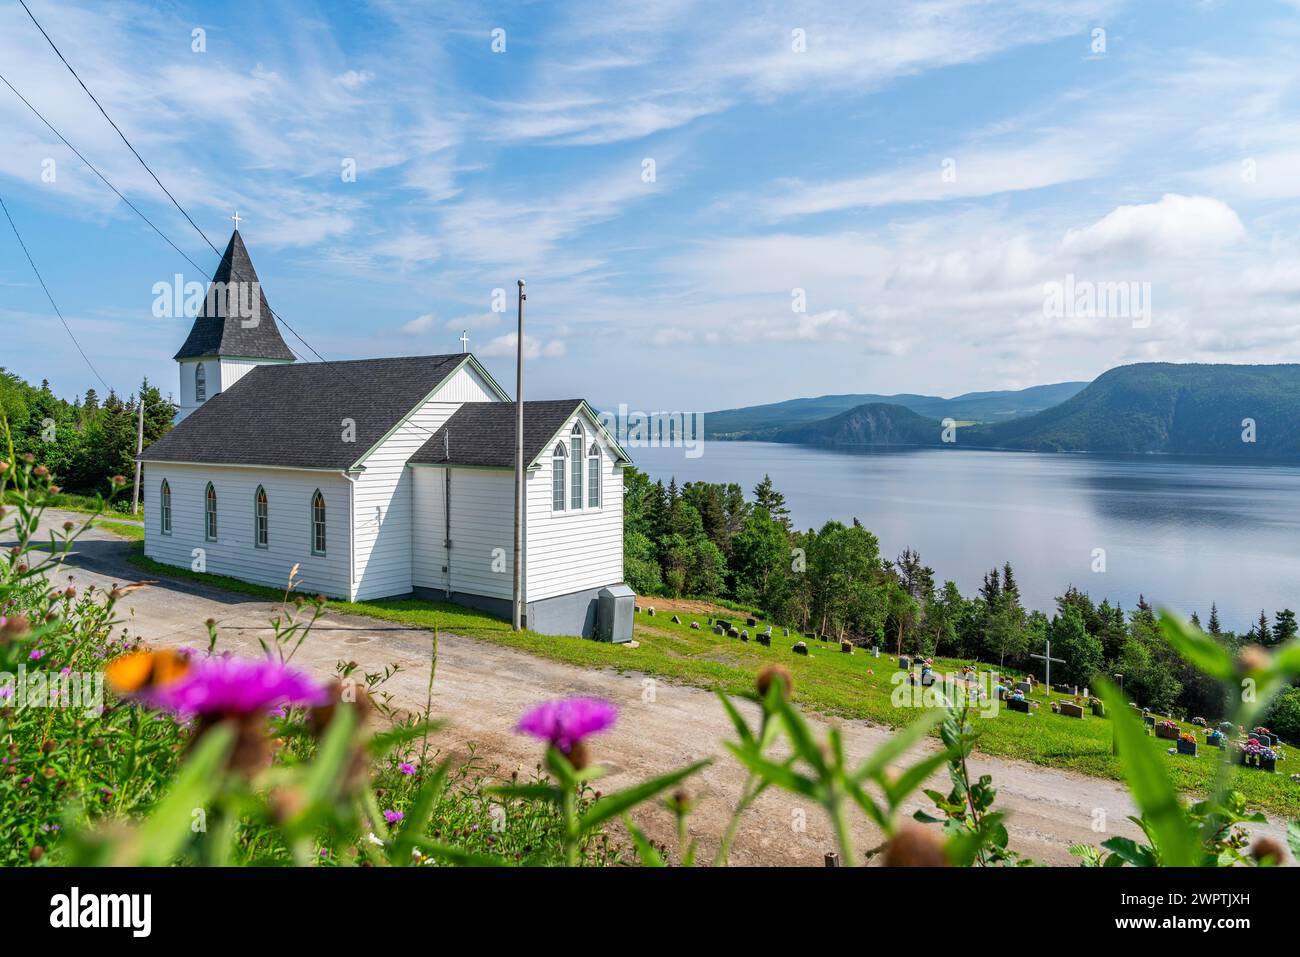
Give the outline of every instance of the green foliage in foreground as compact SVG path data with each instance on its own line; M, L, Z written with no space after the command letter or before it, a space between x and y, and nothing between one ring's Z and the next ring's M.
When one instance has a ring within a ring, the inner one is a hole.
M811 642L811 656L792 655L790 647L800 636L784 639L778 626L771 647L713 635L707 626L707 613L680 613L681 625L670 622L671 612L663 609L653 618L638 614L635 629L636 648L577 638L511 631L509 623L463 606L413 599L388 599L355 603L330 601L329 609L489 641L573 665L647 674L732 695L748 694L760 670L775 663L789 670L795 680L794 700L805 709L825 715L865 720L891 727L904 727L912 714L893 705L895 661L887 656L873 658L860 649L851 655L841 653L835 643ZM994 719L973 712L969 719L978 729L979 752L1116 780L1123 779L1123 767L1113 752L1111 721L1091 716L1079 720L1050 712L1050 704L1067 696L1040 691L1030 697L1041 705L1032 716L1001 709ZM1270 774L1240 767L1233 769L1233 786L1255 807L1288 817L1300 817L1300 785L1289 781L1289 773ZM268 600L280 600L281 591L158 563L138 554L131 561L151 578L170 577L202 582ZM1170 778L1181 792L1206 794L1215 782L1216 763L1203 745L1201 758L1168 758ZM940 658L933 662L936 672L955 673L970 660ZM1146 746L1163 757L1169 743L1148 737ZM1180 731L1200 731L1196 726L1180 722ZM704 627L690 629L693 619Z
M31 707L17 701L0 708L0 739L6 751L0 794L7 841L0 853L7 862L140 865L202 864L605 864L619 859L604 830L621 818L640 863L699 863L697 842L688 837L692 778L706 762L697 762L610 794L597 795L590 786L605 772L554 742L545 752L545 772L533 781L483 785L461 764L430 751L429 734L439 726L428 711L406 718L387 707L380 674L354 678L355 665L338 665L340 695L326 707L183 722L134 702L109 698L101 708ZM719 696L737 735L726 747L749 774L713 863L722 864L747 808L767 789L782 789L821 808L832 824L843 864L984 866L1027 863L1011 848L990 778L971 779L966 762L978 737L1008 724L1009 714L977 722L969 702L940 699L937 707L905 708L907 727L862 761L850 761L837 728L818 733L791 699L798 679L780 665L767 664L752 681L762 716L752 727L726 693ZM21 501L0 515L0 527L19 541L0 558L0 667L12 671L21 664L49 678L66 668L99 673L107 659L132 643L128 632L114 639L117 589L106 595L50 590L47 574L66 556L81 528L52 533L48 556L32 551L41 511L28 503L34 468L11 454L0 471L0 488L16 478ZM1115 837L1099 848L1076 848L1084 863L1108 866L1274 864L1284 850L1258 839L1247 853L1240 825L1260 819L1232 789L1226 759L1205 801L1183 807L1165 763L1119 697L1108 692L1122 771L1141 813L1135 820L1147 842ZM1246 690L1233 714L1244 724L1256 717L1285 683L1300 675L1300 640L1238 660L1199 632L1164 617L1160 624L1173 648L1213 679ZM324 603L284 603L266 652L288 663L323 613ZM631 814L674 788L665 803L678 820L676 853L647 839ZM945 765L953 788L926 791L936 812L901 818L906 801ZM854 845L852 820L859 815L875 826L884 842L865 852ZM941 745L908 760L907 752L937 726ZM267 754L269 766L241 760L248 747ZM433 686L439 622L434 621L429 687ZM373 707L387 729L371 731L364 720ZM403 616L414 609L389 605L382 614ZM1300 850L1300 830L1292 828L1292 854ZM823 652L803 662L830 664ZM1048 713L1029 716L1049 727ZM219 637L210 625L210 653Z

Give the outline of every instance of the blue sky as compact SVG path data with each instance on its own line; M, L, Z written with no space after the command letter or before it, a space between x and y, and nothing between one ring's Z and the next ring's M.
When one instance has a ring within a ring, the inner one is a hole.
M502 382L512 382L514 279L528 279L528 391L533 398L583 396L602 406L700 411L830 392L958 392L1091 378L1113 365L1144 360L1270 362L1300 359L1300 97L1295 70L1300 4L1094 0L931 0L913 3L399 3L83 3L29 0L34 12L151 166L220 248L235 208L270 304L328 359L459 351L461 329ZM207 279L217 258L171 207L49 49L15 0L0 1L0 71L204 269L199 275L96 179L8 90L0 86L0 189L71 326L109 383L130 392L143 374L172 391L187 320L152 316L155 282ZM99 385L52 314L10 231L0 224L0 365L69 394ZM1151 321L1045 314L1044 288L1064 280L1150 283ZM492 312L493 290L507 290L508 311Z

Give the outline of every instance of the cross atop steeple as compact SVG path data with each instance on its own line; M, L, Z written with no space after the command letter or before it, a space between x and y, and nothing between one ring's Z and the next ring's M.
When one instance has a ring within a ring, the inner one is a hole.
M234 214L231 218L234 223L236 232L238 229L241 218L236 210Z
M462 352L465 353L467 352L467 347L468 339L467 330L464 330L460 339L462 346Z

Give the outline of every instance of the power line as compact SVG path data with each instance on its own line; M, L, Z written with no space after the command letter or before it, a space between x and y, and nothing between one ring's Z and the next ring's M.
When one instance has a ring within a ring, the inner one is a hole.
M197 271L206 276L206 270L201 266L172 240L141 210L128 198L73 144L19 91L8 80L4 75L0 73L0 79L39 120L57 137L129 208Z
M33 259L2 197L0 197L0 207L3 211L29 263L57 316L85 362L92 372L110 393L114 391L92 363L78 341L60 310Z
M32 13L25 0L19 0L25 11L62 62L137 159L176 207L215 252L220 253L176 199L163 184L120 129L64 56L52 39Z
M165 186L118 126L108 114L103 106L89 89L36 18L24 0L19 0L30 18L59 58L74 77L85 92L95 104L101 113L117 133L139 162L204 241L224 262L224 257L222 253L211 241L190 215ZM290 331L319 361L329 364L327 360L273 309L270 308L268 302L268 308L273 317L283 323ZM232 277L237 281L241 281L236 272L232 257L231 267ZM179 251L175 245L168 240L171 245ZM45 120L47 126L53 127ZM114 188L120 197L121 193ZM189 257L185 258L193 264ZM99 173L101 179L106 179ZM6 85L10 85L6 79ZM195 264L196 269L200 268Z
M224 262L224 257L221 252L211 241L190 215L165 186L118 126L113 120L99 101L89 89L40 23L35 17L24 0L19 0L25 11L64 65L77 81L83 90L89 97L143 167L204 241ZM363 384L337 369L322 355L276 311L270 307L268 302L268 309L274 318L284 325L302 344L306 349L333 372L348 380L354 386L363 387ZM20 98L54 131L54 127L19 94ZM241 281L232 259L231 266L232 277L237 281ZM432 436L432 431L415 423L409 423ZM127 201L129 206L149 222L135 206ZM124 196L109 183L110 188L126 201ZM181 252L165 235L164 237L173 248ZM67 140L55 129L56 134L67 144ZM108 184L107 179L96 170L97 175ZM192 260L182 252L181 255L193 264ZM6 85L13 89L12 85L5 80ZM155 231L162 235L161 231L154 226ZM522 342L518 345L522 350ZM200 268L195 264L196 269Z
M224 261L223 255L161 181L86 85L23 0L18 0L30 18L59 58L139 162L204 241ZM294 335L308 351L335 374L340 375L355 387L364 388L364 384L338 369L320 353L278 313L268 304L268 311ZM201 269L155 226L108 181L105 176L92 168L99 177L178 252L197 269ZM89 166L85 159L25 98L18 94L25 104L66 144ZM233 279L241 281L232 258L230 265ZM432 436L433 431L411 421L412 426ZM13 86L5 79L5 84L17 94ZM519 348L524 348L521 341Z
M58 130L4 75L0 73L0 79L28 108L56 136L118 197L174 250L201 274L205 274L204 270L133 203ZM332 362L323 356L279 313L268 304L267 308L273 317L294 335L310 353L333 373L348 381L350 385L364 389L364 384L341 370ZM407 422L409 426L432 436L435 432L415 422ZM231 265L232 278L240 281L240 275L232 260ZM195 226L201 237L216 251L201 229ZM291 348L300 360L305 357ZM186 213L186 219L193 223L192 219ZM224 256L218 250L218 254L224 262Z

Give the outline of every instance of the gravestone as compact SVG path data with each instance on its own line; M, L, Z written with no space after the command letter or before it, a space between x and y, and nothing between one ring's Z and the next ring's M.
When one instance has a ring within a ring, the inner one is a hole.
M690 623L690 628L693 630L700 630L700 625L697 620Z
M653 606L647 608L646 614L651 617L655 616L655 610Z
M1014 690L1019 691L1024 694L1030 694L1032 691L1032 685L1028 682L1022 681L1016 683L1014 686Z
M808 648L805 642L799 641L792 646L792 652L798 655L809 656Z
M769 631L756 636L756 641L761 645L768 647L770 647L772 635Z
M680 616L674 614L670 620L672 624L681 624Z
M720 636L725 634L724 630L720 624L715 624L712 629L714 634Z
M748 642L750 637L749 633L747 629L742 629L739 636L741 641Z
M740 638L740 632L736 628L732 627L727 630L728 636L734 638Z
M854 650L853 644L846 640L841 642L840 649L842 653L853 654Z
M756 627L757 623L756 619L752 617L746 617L746 623L748 627Z
M907 656L901 656L898 660L898 666L900 669L907 670L911 668L911 659Z
M790 637L790 628L782 628L781 631L787 639Z

